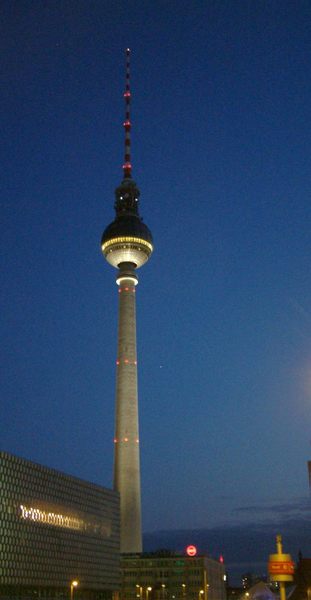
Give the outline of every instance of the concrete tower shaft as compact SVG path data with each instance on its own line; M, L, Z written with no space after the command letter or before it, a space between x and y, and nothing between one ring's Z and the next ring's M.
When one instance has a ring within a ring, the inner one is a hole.
M137 375L136 324L136 312L135 287L138 282L134 269L125 263L120 268L117 280L119 287L119 312L118 349L116 383L116 415L114 469L114 488L120 492L121 512L121 553L142 552L141 513L139 434Z

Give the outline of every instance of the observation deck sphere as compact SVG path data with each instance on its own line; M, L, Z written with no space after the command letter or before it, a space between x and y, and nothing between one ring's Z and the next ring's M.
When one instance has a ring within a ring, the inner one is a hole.
M148 227L142 221L139 216L133 215L123 215L117 217L104 231L101 242L101 248L106 259L112 266L116 267L125 262L132 262L137 269L144 264L149 258L153 250L153 242L151 233Z

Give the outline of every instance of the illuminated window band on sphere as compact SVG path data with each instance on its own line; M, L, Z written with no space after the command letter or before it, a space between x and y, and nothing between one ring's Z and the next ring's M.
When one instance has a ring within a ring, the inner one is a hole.
M137 238L130 236L123 236L121 237L116 237L108 240L102 243L102 250L106 259L112 266L116 267L125 262L133 263L137 268L143 265L148 259L153 249L152 244L148 241L141 238Z
M145 240L139 238L131 237L127 236L129 237L124 236L126 237L121 237L113 238L104 243L103 242L102 248L103 252L107 251L107 250L111 251L111 246L115 244L119 244L123 245L124 244L129 245L127 244L132 244L135 246L133 247L141 245L144 246L149 250L150 255L153 249L153 248L152 244Z
M123 179L115 191L115 218L104 231L101 241L101 248L107 262L118 270L116 280L119 290L119 313L116 385L116 422L114 450L114 489L120 493L120 507L121 515L120 544L122 553L140 553L142 549L140 470L138 414L136 331L136 309L134 287L138 284L137 269L147 262L153 251L153 241L151 233L139 214L139 203L140 191L132 178L131 137L132 124L130 110L131 95L130 84L130 50L126 48L126 72L124 97L125 105L125 116L123 120L124 134L124 144Z

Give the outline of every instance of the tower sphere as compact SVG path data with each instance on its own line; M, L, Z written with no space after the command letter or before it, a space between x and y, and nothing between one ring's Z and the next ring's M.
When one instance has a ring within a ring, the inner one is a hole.
M107 261L113 266L117 268L123 263L131 263L137 268L143 265L149 258L153 250L153 242L151 233L149 229L142 220L138 212L138 205L139 191L134 181L126 178L116 190L116 200L115 204L116 214L116 218L105 230L102 236L101 243L102 251Z

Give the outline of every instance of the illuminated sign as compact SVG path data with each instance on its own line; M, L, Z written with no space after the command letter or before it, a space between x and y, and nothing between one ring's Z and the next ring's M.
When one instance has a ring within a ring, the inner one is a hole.
M191 557L195 556L197 553L197 548L193 545L189 545L188 547L187 545L186 551L187 555Z
M56 509L52 510L43 510L42 508L34 507L30 507L23 505L19 506L20 511L19 515L21 519L25 520L57 527L69 529L99 535L102 537L110 537L111 533L111 524L109 520L105 522L99 521L93 517L88 516L86 520L70 514L64 514Z
M52 512L48 512L41 510L38 508L27 507L23 505L20 505L21 513L21 518L24 519L35 521L61 527L78 530L84 529L84 520L76 518L71 516L59 514Z
M268 564L268 569L270 574L275 575L283 574L288 575L293 575L294 573L295 566L293 561L287 561L289 560L285 561L270 561Z

